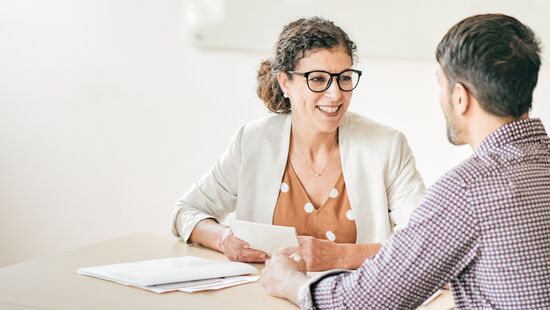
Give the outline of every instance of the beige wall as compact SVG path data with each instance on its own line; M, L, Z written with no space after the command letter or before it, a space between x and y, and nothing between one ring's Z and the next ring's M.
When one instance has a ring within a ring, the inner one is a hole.
M195 49L185 42L184 4L180 1L68 1L42 1L8 0L0 2L0 266L77 247L93 242L136 231L169 232L169 217L175 201L199 175L207 170L224 149L230 136L243 123L267 114L255 95L255 71L263 53ZM399 129L406 134L417 158L418 166L428 185L471 152L467 147L452 147L446 142L443 119L439 110L434 61L362 57L359 66L366 73L354 95L351 109ZM545 65L535 94L534 113L550 124L550 69Z

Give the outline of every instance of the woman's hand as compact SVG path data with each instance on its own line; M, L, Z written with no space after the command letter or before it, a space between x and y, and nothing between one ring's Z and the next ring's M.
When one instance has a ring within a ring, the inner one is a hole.
M225 254L227 258L233 261L248 262L264 262L268 257L264 252L256 250L250 248L248 244L242 240L235 237L232 232L230 227L219 224L214 219L208 218L199 222L195 227L189 239L192 243L219 251Z
M360 267L364 260L376 254L382 246L378 243L366 244L341 244L330 241L307 236L298 236L299 247L293 247L285 249L284 254L289 255L297 253L305 260L308 271L321 271L338 268L349 269L356 269Z
M327 240L323 240L308 236L298 236L299 247L293 247L285 249L283 253L286 255L290 255L297 252L304 260L308 271L320 271L337 268L344 268L341 262L345 257L345 247L337 243Z
M261 251L250 248L248 243L234 236L230 228L225 229L220 239L219 248L229 260L242 262L255 263L265 262L268 258L267 254Z

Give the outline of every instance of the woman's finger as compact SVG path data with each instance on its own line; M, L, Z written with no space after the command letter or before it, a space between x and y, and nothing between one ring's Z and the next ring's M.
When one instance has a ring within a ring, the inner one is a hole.
M239 252L239 256L241 260L241 261L252 262L263 262L268 258L267 254L261 251L250 249L244 249L240 251Z
M264 262L267 260L267 256L263 255L260 256L256 255L246 255L248 256L239 257L239 261L242 262L255 263L259 263Z
M298 247L290 247L283 249L282 253L287 256L295 253L299 251L300 248Z

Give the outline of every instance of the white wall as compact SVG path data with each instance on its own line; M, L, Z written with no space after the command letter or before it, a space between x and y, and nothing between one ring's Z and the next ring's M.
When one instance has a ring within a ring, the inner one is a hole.
M185 3L181 1L109 0L69 1L0 0L0 266L77 247L93 242L136 231L169 232L169 217L176 200L220 155L232 134L242 123L266 115L266 111L255 95L255 73L260 60L267 54L218 50L196 50L185 41ZM354 95L351 109L403 131L408 138L417 158L418 167L428 184L471 152L467 147L452 147L446 143L443 118L440 114L434 62L362 57L360 66L366 73ZM550 69L545 65L535 95L535 113L550 123Z

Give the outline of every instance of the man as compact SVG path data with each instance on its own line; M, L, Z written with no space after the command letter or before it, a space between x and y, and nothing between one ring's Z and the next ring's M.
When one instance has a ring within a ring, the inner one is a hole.
M447 133L450 142L456 145L469 144L475 152L471 157L443 176L427 193L412 217L409 226L395 233L376 256L368 260L356 271L337 271L312 279L307 280L303 261L296 262L281 254L275 254L266 264L261 280L268 293L298 303L304 308L349 308L372 309L394 308L405 309L417 307L446 282L450 282L456 306L462 309L497 308L550 309L550 167L550 140L540 120L527 117L540 66L540 48L533 32L514 18L504 15L490 14L469 17L452 27L439 44L435 55L439 64L437 75L441 90L440 103L447 121Z

